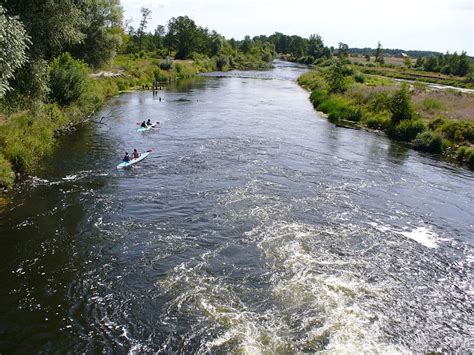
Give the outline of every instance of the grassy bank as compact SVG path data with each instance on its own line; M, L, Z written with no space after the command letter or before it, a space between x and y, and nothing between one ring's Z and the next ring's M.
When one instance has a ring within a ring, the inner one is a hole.
M180 79L192 77L199 73L217 71L225 71L235 69L247 70L254 69L267 69L271 67L271 62L267 62L256 56L239 54L239 56L231 57L220 57L210 58L204 54L195 53L192 59L186 60L177 60L170 57L164 56L158 51L152 51L150 52L143 51L133 54L126 54L117 56L112 64L101 69L114 74L116 82L120 91L135 90L145 87L150 87L156 82L163 86Z
M391 138L408 143L415 149L440 155L459 161L474 169L474 95L450 90L438 91L429 88L425 85L417 83L410 85L402 84L382 76L367 74L354 70L353 66L345 65L341 71L339 86L335 89L331 78L331 67L319 67L299 77L299 84L311 91L310 99L315 109L327 114L330 121L336 124L352 128L361 128L385 132Z

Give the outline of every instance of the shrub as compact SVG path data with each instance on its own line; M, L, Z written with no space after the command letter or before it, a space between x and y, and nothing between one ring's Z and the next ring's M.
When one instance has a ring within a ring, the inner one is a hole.
M393 117L392 119L392 123L387 132L389 136L398 139L402 141L406 141L408 142L413 140L420 133L426 130L427 128L426 124L422 121L417 119L403 120L395 124L393 122Z
M354 80L358 83L364 83L365 81L365 76L363 74L359 73L358 72L355 76L354 74Z
M435 130L436 130L447 121L444 118L440 117L438 117L429 123L429 129L434 131Z
M458 148L456 152L456 156L459 161L467 163L471 168L474 167L474 148L472 147L466 146L462 146Z
M172 69L173 65L173 61L168 58L169 59L167 59L161 63L160 64L160 69L164 70L168 70Z
M325 100L319 105L319 109L323 112L328 114L328 119L333 122L340 120L347 120L357 122L362 118L362 113L361 109L355 107L348 101L342 97L338 96L331 96Z
M374 129L385 130L389 128L391 123L390 115L387 111L382 113L374 114L370 114L366 116L365 122L367 126L368 127Z
M313 90L310 96L310 100L315 108L318 109L319 107L322 103L323 102L328 99L329 96L327 90L321 90L315 89L317 90Z
M382 112L390 110L391 104L391 100L389 96L386 92L377 92L379 93L375 93L370 96L368 106L371 111L376 112Z
M6 160L4 156L0 152L0 186L11 187L14 181L15 177L15 175L12 169L12 167L8 160Z
M433 98L429 98L429 97L424 99L422 105L425 110L438 110L443 108L443 107L442 103L437 100Z
M458 120L449 120L440 125L438 129L445 137L455 142L469 141L470 143L474 143L474 123L468 121Z
M53 61L50 67L50 76L49 85L51 90L50 97L61 105L67 105L78 99L82 95L86 92L87 86L90 81L88 69L85 63L81 61L73 59L68 52L64 53Z
M403 120L410 120L413 116L414 111L411 102L411 96L409 92L408 87L405 83L403 83L400 90L397 91L392 97L390 101L390 110L392 113L392 122L397 123Z
M442 153L443 149L443 140L441 135L437 133L430 131L424 131L426 132L419 133L416 137L414 141L414 148L418 150L438 154Z

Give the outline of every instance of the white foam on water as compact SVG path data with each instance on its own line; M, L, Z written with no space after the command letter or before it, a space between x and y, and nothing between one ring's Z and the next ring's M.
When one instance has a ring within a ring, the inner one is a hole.
M450 239L442 239L429 227L424 226L412 228L411 231L408 226L401 229L394 226L388 225L379 221L377 222L369 222L368 224L383 233L391 232L391 233L404 236L405 237L413 240L426 247L430 248L435 249L439 247L439 242Z
M429 248L438 248L438 238L437 234L430 229L425 227L417 227L410 231L405 231L398 233L417 242Z

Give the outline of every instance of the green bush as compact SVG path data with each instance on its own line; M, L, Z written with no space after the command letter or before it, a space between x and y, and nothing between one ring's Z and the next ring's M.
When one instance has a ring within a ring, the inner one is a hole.
M445 118L439 117L429 123L429 129L433 131L436 130L446 122Z
M391 123L390 115L389 112L385 111L385 112L373 114L368 114L366 118L365 117L365 122L366 126L372 129L385 130L389 128Z
M354 106L347 100L340 96L330 96L318 106L321 111L328 114L328 119L333 122L341 120L347 120L356 122L360 121L362 117L362 113L361 109Z
M439 126L438 130L442 133L444 137L454 142L460 142L467 141L474 144L474 123L469 121L459 120L448 120Z
M9 161L0 153L0 186L11 187L13 184L15 177L15 175L12 169L12 167Z
M471 168L474 168L474 147L464 146L462 146L458 148L456 152L456 156L459 161L467 163Z
M173 68L173 61L169 59L167 59L161 63L160 64L160 69L165 70L169 70Z
M438 110L443 108L443 107L442 103L437 100L433 98L428 98L430 97L423 99L422 107L426 110Z
M411 102L411 96L409 92L408 87L405 83L403 83L400 90L397 91L392 97L390 101L390 110L392 113L392 122L397 123L403 120L410 120L413 116L414 111Z
M444 147L443 144L443 139L441 135L437 133L430 131L424 131L426 132L419 133L416 137L414 141L414 148L418 150L438 154L442 153Z
M68 52L64 53L53 61L50 67L50 76L49 85L51 90L50 95L51 99L61 105L67 105L78 99L82 95L86 92L88 85L91 80L89 76L89 72L86 64L81 61L73 59Z
M327 91L328 90L321 90L315 89L317 90L313 90L310 96L310 100L315 108L318 109L319 109L319 107L322 103L323 102L328 99L329 95Z
M370 96L368 102L368 107L371 111L376 112L384 112L390 110L391 100L389 96L386 92L378 92L371 95Z
M358 72L355 76L354 74L354 80L358 83L364 83L365 81L365 76L363 74L359 73Z
M387 131L388 135L393 138L403 141L407 141L407 142L411 141L416 138L417 135L427 129L427 125L422 121L418 119L403 120L395 124L393 122L393 117L392 119L392 123Z

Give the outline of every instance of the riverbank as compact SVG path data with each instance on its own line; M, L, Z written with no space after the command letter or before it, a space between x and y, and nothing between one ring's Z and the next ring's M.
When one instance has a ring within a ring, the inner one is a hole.
M437 90L423 83L404 84L383 76L363 73L348 65L341 72L341 90L332 92L327 80L330 69L319 67L301 76L298 80L299 84L311 92L310 100L316 110L326 113L329 120L339 126L370 130L382 131L392 138L407 143L414 149L439 155L449 159L454 159L474 169L474 95L453 90Z
M116 57L112 64L107 65L92 73L87 69L88 77L80 94L67 104L37 102L28 104L26 109L19 110L6 107L0 107L0 187L9 188L13 186L15 180L23 174L31 172L43 158L54 150L55 136L70 132L74 127L87 121L96 112L101 108L108 98L123 92L146 89L154 87L163 88L175 81L186 78L190 78L199 73L220 70L224 71L232 69L267 69L272 64L251 56L242 56L230 62L221 62L217 59L198 54L194 54L194 60L175 60L168 57L162 58L155 52L141 52L137 54L120 55Z

